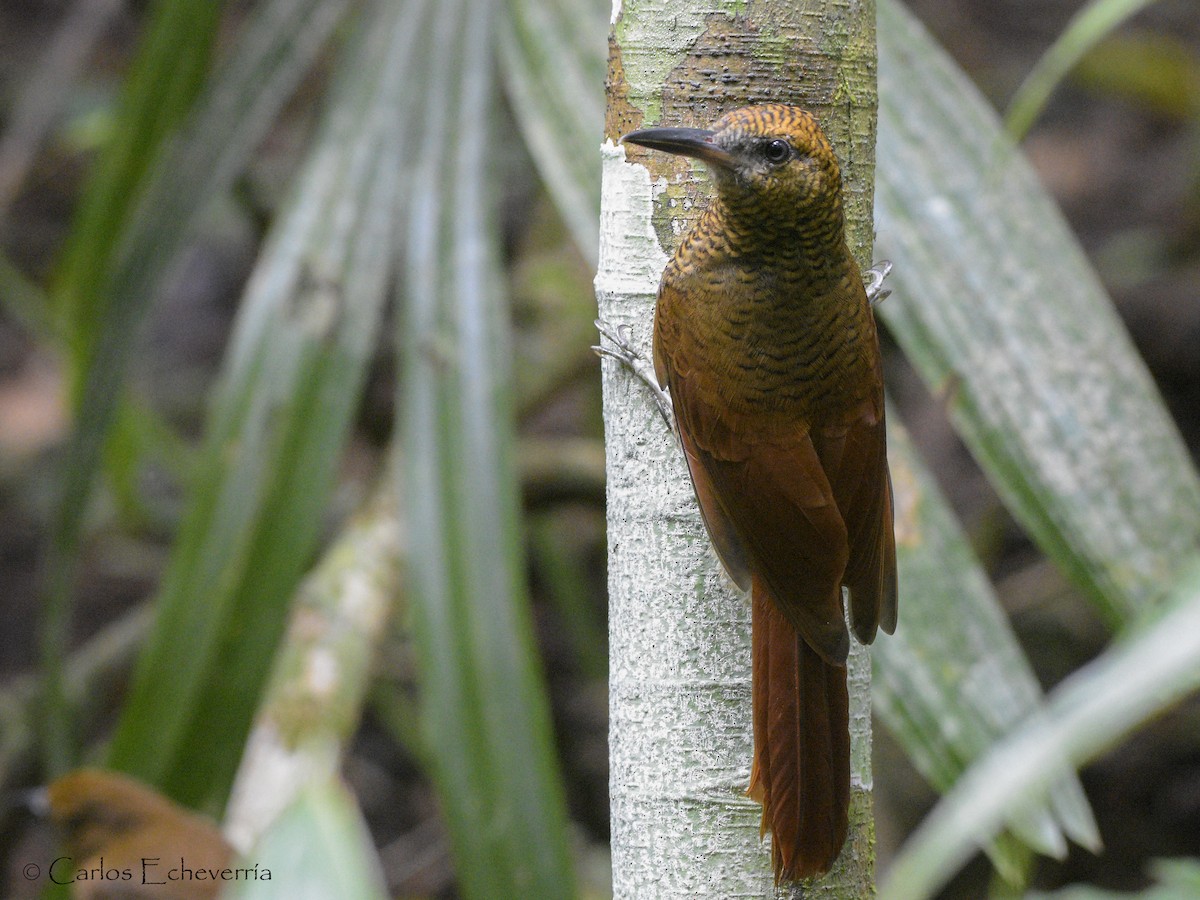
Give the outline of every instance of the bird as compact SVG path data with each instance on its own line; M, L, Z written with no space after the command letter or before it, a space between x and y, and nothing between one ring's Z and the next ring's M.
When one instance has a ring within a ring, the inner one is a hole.
M149 898L160 900L215 898L229 880L235 854L213 821L180 806L139 781L121 773L95 768L82 768L63 775L38 792L33 805L41 809L61 833L65 855L55 859L46 876L57 883L70 883L74 900L95 900Z
M892 487L887 463L882 365L876 323L859 268L846 242L841 173L833 148L813 114L795 105L767 104L735 109L707 128L649 127L624 134L621 143L701 160L711 173L716 194L676 249L661 278L654 312L653 373L669 402L707 533L730 579L751 596L753 753L748 794L762 804L761 835L771 832L775 883L819 877L832 868L847 838L850 789L850 745L846 662L850 645L843 602L846 588L851 628L859 641L869 645L879 629L893 634L897 623L897 588Z

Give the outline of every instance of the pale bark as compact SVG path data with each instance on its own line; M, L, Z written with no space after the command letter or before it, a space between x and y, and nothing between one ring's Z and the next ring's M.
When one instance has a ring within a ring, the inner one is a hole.
M610 633L610 736L613 885L616 899L770 897L773 893L769 847L759 839L759 806L744 796L751 755L749 607L722 573L702 527L679 447L656 412L647 389L610 359L604 365L608 495ZM708 199L702 173L668 158L650 160L653 171L627 162L619 134L642 125L707 125L728 110L750 103L787 102L807 107L819 117L837 150L846 184L846 206L851 244L865 267L870 261L875 106L874 5L870 0L802 3L667 3L662 0L626 0L614 8L603 176L600 257L596 286L601 318L631 327L635 344L647 354L657 282L676 241ZM851 659L852 779L851 837L832 875L784 896L861 897L873 894L873 830L871 812L869 659L859 647Z

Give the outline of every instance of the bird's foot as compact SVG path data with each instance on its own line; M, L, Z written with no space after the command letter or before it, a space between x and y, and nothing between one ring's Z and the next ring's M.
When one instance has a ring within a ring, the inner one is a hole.
M883 289L884 281L894 266L890 261L882 260L864 272L864 282L869 303L872 307L878 305L890 295L891 291Z
M628 325L615 326L601 319L596 319L595 324L601 336L600 343L592 346L592 350L600 357L608 357L617 361L627 367L634 375L649 387L658 409L670 429L674 430L673 412L668 394L659 384L653 368L646 358L633 347L631 330Z

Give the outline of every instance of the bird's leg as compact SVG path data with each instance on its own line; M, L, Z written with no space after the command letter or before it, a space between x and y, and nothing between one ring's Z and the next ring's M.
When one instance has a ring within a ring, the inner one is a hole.
M600 318L594 322L601 336L601 342L591 348L598 356L612 358L625 366L639 379L649 387L658 409L668 427L673 431L675 430L673 413L670 399L665 389L660 386L653 368L646 358L633 348L629 325L614 326Z
M891 290L883 290L884 281L893 267L891 261L883 260L873 266L864 272L864 280L869 304L874 307L890 296Z

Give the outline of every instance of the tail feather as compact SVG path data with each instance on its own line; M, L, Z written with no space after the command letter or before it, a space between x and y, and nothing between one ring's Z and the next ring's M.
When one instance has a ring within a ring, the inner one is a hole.
M845 667L828 665L798 634L756 577L753 586L753 687L754 756L748 793L763 805L762 833L771 830L775 881L815 877L828 871L841 851L848 831L849 773L848 695Z

